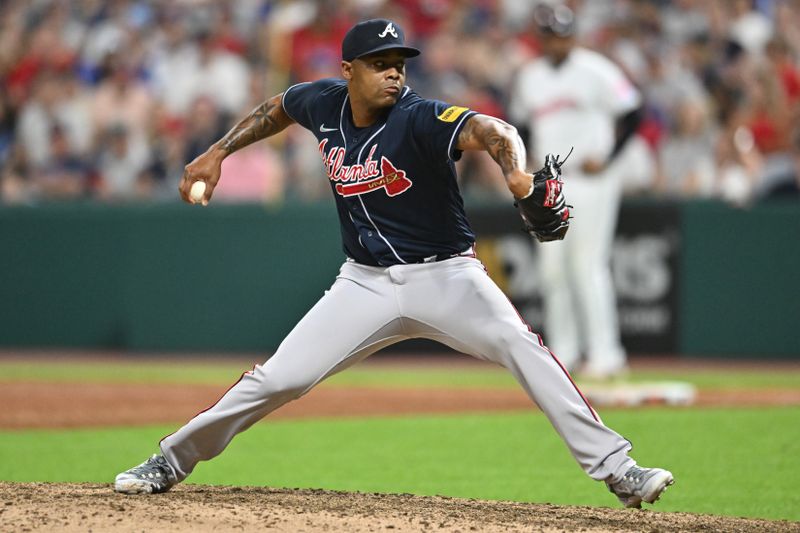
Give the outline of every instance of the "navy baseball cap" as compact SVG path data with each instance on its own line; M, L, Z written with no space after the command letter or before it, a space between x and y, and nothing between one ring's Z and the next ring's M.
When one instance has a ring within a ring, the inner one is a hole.
M342 60L351 61L359 57L379 51L391 49L397 49L401 51L408 57L418 56L421 52L416 48L405 46L404 35L402 28L392 21L387 19L371 19L357 24L348 31L342 42Z

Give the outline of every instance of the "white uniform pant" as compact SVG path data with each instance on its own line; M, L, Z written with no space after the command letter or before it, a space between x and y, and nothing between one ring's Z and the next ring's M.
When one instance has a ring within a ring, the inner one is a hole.
M581 467L594 479L617 481L634 462L627 456L631 444L602 423L554 356L528 328L507 298L489 277L478 259L458 257L441 262L392 266L387 268L373 267L345 262L334 284L288 335L271 358L244 375L216 404L199 414L176 432L161 441L161 450L181 480L190 474L198 462L218 455L236 434L246 429L280 406L303 395L323 379L352 365L383 347L405 339L422 337L439 341L459 351L502 365L510 371L535 403L542 409Z
M570 228L564 240L539 245L545 317L545 330L547 342L568 369L576 369L581 353L586 355L588 371L600 374L620 370L626 363L626 355L621 344L614 291L610 268L610 257L617 220L620 200L620 181L607 170L604 174L593 177L569 176L565 178L563 191L568 203L574 207Z

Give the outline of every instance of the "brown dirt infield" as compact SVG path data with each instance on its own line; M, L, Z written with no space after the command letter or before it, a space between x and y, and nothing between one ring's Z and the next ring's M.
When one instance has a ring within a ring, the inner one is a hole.
M183 485L166 494L147 496L126 496L112 493L109 484L16 484L0 482L0 522L4 531L53 531L68 532L107 531L147 531L196 532L207 531L329 532L486 532L545 532L580 531L593 533L614 531L633 532L778 532L800 531L800 524L794 523L679 513L659 513L646 510L634 510L560 506L510 502L494 502L438 497L425 497L402 494L369 494L311 490Z
M0 387L0 429L93 427L183 422L216 401L226 388L215 385L64 383L53 384L41 383L7 382ZM388 388L327 386L323 384L299 400L288 404L270 415L270 419L323 417L372 416L490 411L529 410L535 407L523 392L517 389L431 388ZM800 404L800 390L704 390L699 392L695 406L775 406Z

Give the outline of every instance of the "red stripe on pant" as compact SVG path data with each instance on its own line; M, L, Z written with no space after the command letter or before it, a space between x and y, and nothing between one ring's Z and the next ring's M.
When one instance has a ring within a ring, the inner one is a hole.
M191 421L194 418L211 409L219 403L225 395L237 385L238 385L245 376L249 374L253 374L255 368L255 364L252 369L248 371L243 372L239 378L231 385L228 388L216 401L204 409L203 409L190 418ZM170 436L176 432L172 432L161 439L159 443Z

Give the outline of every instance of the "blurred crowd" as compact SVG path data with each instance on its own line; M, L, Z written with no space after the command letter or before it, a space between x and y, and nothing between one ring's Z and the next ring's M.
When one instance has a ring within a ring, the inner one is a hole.
M177 186L183 167L263 100L296 82L339 75L341 38L353 22L379 16L394 19L405 29L408 41L424 51L420 59L409 61L407 83L419 93L504 118L515 73L539 52L532 16L537 0L3 0L0 4L0 203L27 204L57 200L94 199L104 201L177 200ZM606 54L623 68L645 96L646 119L620 160L630 168L626 192L661 197L713 197L740 204L780 197L800 197L800 0L566 0L577 14L579 43ZM287 199L315 201L330 194L313 136L296 127L266 141L252 145L226 159L215 200L279 202ZM508 197L497 166L484 154L468 153L459 164L464 194L487 198Z

